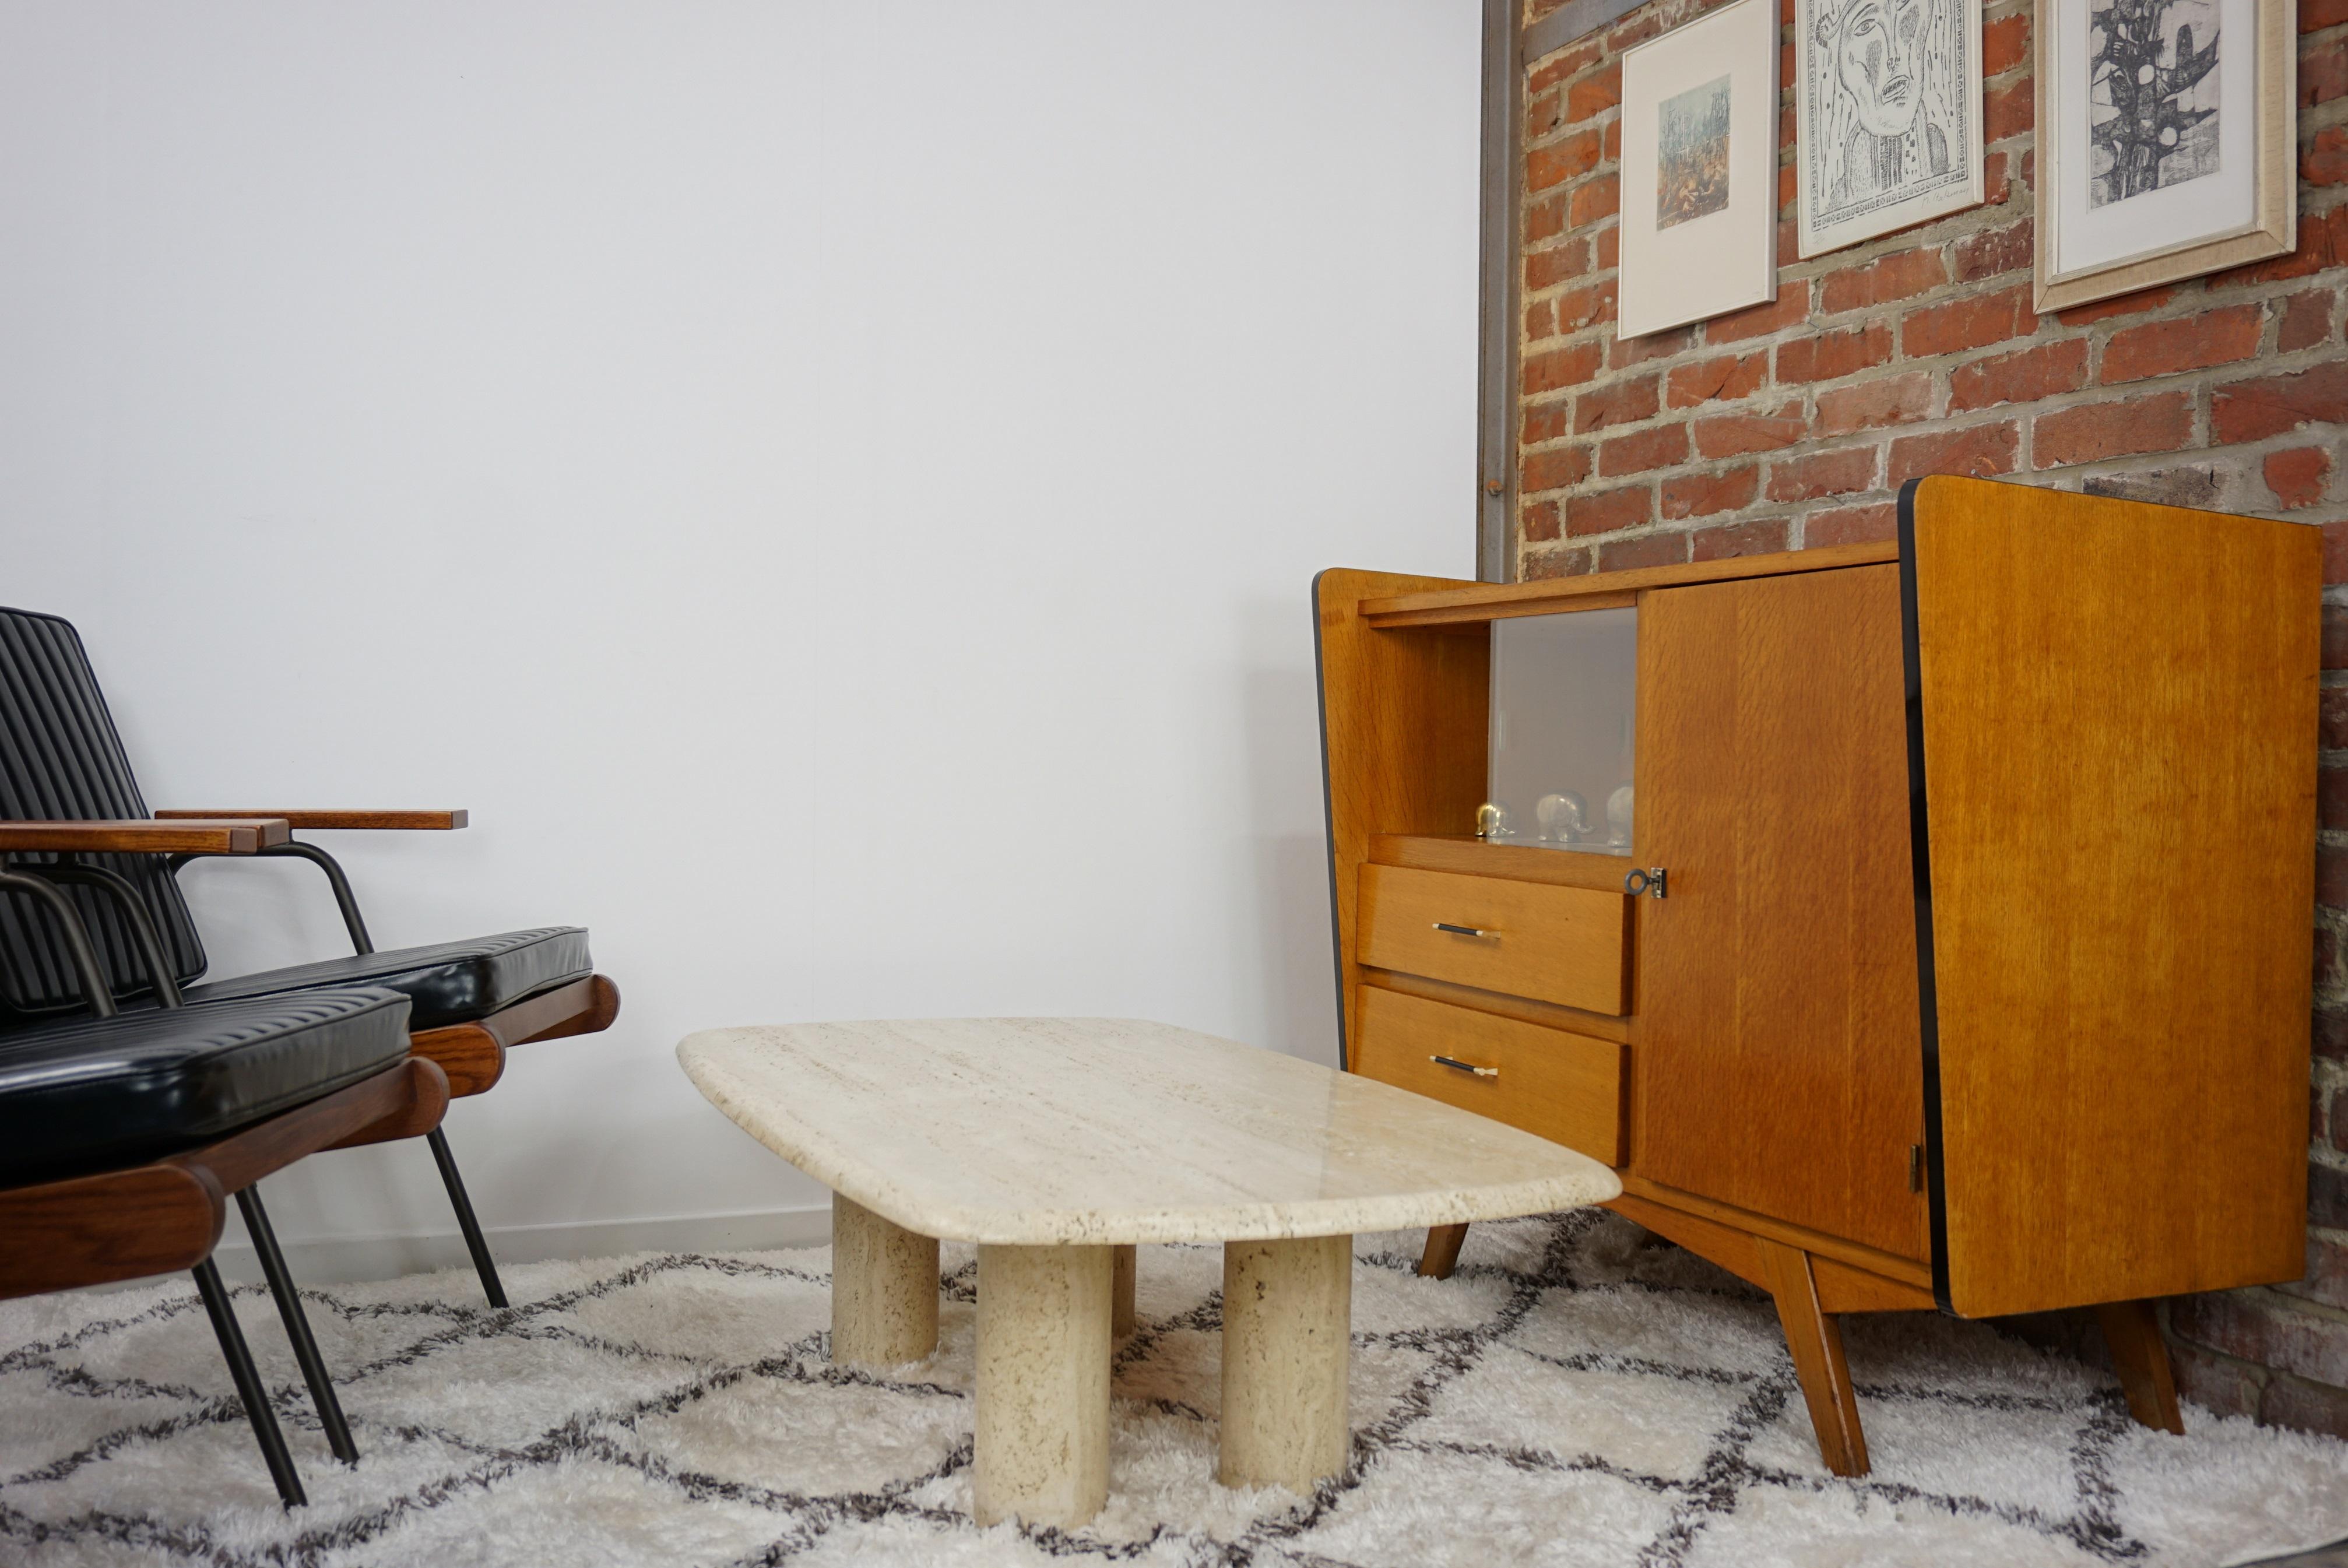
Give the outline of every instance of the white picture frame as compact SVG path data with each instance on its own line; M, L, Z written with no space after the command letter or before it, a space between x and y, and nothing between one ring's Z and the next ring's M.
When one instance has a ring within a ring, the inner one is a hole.
M1622 67L1620 251L1617 335L1641 335L1775 300L1779 90L1777 0L1737 0L1624 53Z
M2296 247L2296 15L2289 0L2040 0L2036 9L2036 114L2041 150L2037 162L2034 307L2044 314L2291 252ZM2127 138L2102 128L2136 122L2113 102L2114 38L2141 38L2132 77L2164 90L2130 107L2148 112L2158 139Z
M1795 35L1798 254L1807 259L1979 204L1985 197L1982 79L1982 0L1795 0Z

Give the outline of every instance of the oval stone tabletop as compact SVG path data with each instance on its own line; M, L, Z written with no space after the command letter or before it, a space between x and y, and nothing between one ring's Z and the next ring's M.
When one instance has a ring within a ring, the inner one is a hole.
M736 1027L697 1032L679 1044L678 1057L694 1083L736 1123L802 1171L897 1225L927 1237L999 1245L1097 1244L1313 1237L1511 1217L1604 1202L1622 1191L1614 1173L1591 1158L1510 1127L1356 1075L1171 1026L1121 1018L876 1020Z

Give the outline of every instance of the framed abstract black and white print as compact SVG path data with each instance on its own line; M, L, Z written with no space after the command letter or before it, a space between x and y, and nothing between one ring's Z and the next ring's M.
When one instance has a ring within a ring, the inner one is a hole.
M1795 35L1798 249L1803 257L1814 256L1979 203L1984 197L1981 52L1982 0L1797 0Z
M1777 0L1737 0L1625 52L1622 70L1621 250L1618 289L1618 335L1636 336L1770 301L1776 297L1775 237L1777 202Z
M2296 245L2294 11L2290 0L2038 0L2036 81L2038 133L2035 304L2041 312L2072 306L2290 252Z

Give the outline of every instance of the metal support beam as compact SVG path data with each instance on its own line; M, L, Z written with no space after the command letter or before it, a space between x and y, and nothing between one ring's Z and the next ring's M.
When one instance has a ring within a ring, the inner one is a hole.
M1519 285L1518 246L1523 112L1520 0L1484 0L1479 274L1478 576L1484 581L1502 582L1513 575L1517 412Z

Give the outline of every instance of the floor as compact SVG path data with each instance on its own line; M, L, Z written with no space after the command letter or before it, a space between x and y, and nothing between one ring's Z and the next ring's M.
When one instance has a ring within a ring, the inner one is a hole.
M1139 1331L1117 1354L1110 1506L1081 1532L979 1531L968 1521L973 1258L949 1246L940 1353L888 1378L836 1373L824 1359L828 1255L823 1250L540 1264L506 1272L514 1308L489 1311L469 1275L451 1273L307 1293L365 1457L348 1470L329 1458L264 1295L237 1298L313 1500L295 1514L279 1510L191 1286L179 1283L0 1304L0 1562L15 1564L658 1564L1025 1563L1092 1556L1149 1564L1905 1564L2212 1563L2348 1536L2348 1444L2188 1412L2184 1439L2134 1428L2110 1379L2063 1356L1931 1314L1855 1320L1849 1351L1876 1470L1854 1483L1824 1473L1767 1301L1739 1283L1612 1215L1594 1212L1475 1228L1454 1279L1415 1278L1416 1233L1358 1239L1350 1472L1311 1496L1226 1491L1212 1483L1220 1259L1212 1247L1143 1248Z

